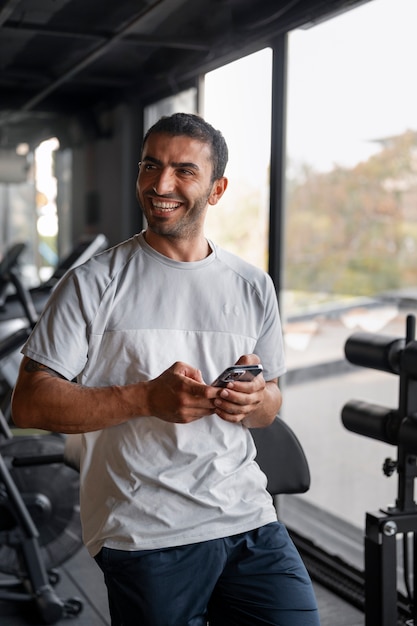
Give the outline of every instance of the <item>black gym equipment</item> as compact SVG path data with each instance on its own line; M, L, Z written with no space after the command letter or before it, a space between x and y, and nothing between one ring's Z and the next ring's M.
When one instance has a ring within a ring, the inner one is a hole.
M65 617L77 616L84 606L78 598L60 599L53 588L59 581L59 573L56 568L76 553L82 545L79 512L79 473L67 464L65 455L66 437L48 433L30 434L23 430L11 428L7 417L0 411L0 601L34 603L44 624L53 624ZM33 290L26 290L15 268L25 244L13 245L0 263L0 327L4 331L0 336L0 371L3 387L13 388L17 369L4 367L8 359L17 354L29 335L51 291L67 269L80 263L108 245L104 236L100 236L81 242L56 270L48 282ZM14 286L14 293L10 293L10 285Z
M404 582L407 596L405 606L407 625L417 624L417 605L416 601L417 579L417 506L414 499L414 482L417 475L417 342L415 338L415 317L411 315L407 317L405 338L386 337L367 333L355 333L345 343L345 354L348 361L354 364L399 375L399 397L398 408L393 409L352 399L342 408L342 421L345 427L352 432L397 446L397 460L386 459L382 470L388 477L396 471L398 475L398 490L395 504L366 514L365 549L365 626L397 626L400 600L397 582L397 539L402 537L403 549Z
M0 579L0 601L29 602L35 604L43 624L53 624L64 617L78 615L84 606L78 598L70 598L64 601L58 597L53 588L59 581L59 573L54 569L78 551L82 544L79 517L79 474L65 465L64 453L65 439L57 435L41 434L35 435L7 437L0 445L0 570L5 576Z
M29 290L24 289L21 279L16 282L18 275L15 269L20 256L26 247L25 243L18 243L11 246L0 263L0 324L8 320L12 320L27 315L27 311L22 311L22 307L30 306L30 317L36 317L44 307L53 289L66 272L70 269L81 264L94 255L108 247L108 240L102 233L94 236L82 238L74 247L70 253L61 260L48 280ZM15 288L10 294L10 282Z

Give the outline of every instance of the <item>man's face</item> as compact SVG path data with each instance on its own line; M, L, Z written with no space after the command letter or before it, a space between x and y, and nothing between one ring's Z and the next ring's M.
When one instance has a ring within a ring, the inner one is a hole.
M201 232L208 205L217 203L217 194L212 191L217 187L211 183L212 169L210 149L208 145L200 141L184 136L174 136L161 133L150 135L144 146L136 187L136 194L145 216L150 230L159 235L184 238Z

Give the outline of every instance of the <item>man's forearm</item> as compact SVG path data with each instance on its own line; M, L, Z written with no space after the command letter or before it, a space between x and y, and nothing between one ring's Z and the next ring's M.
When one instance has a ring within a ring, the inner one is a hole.
M35 373L36 363L25 358L22 363L18 380L12 398L12 417L17 426L26 428L31 427L66 433L76 433L92 431L122 423L139 414L138 406L146 406L145 383L125 386L112 386L99 388L82 386L64 379L47 368L40 365ZM143 398L141 403L141 391L143 387Z
M34 427L64 433L76 433L93 431L120 424L132 418L153 416L168 422L185 424L202 418L214 412L214 398L219 393L219 389L206 385L202 380L200 371L182 362L177 362L154 379L121 386L115 385L103 387L87 387L70 382L48 368L25 357L22 363L12 400L12 416L17 426L24 427Z

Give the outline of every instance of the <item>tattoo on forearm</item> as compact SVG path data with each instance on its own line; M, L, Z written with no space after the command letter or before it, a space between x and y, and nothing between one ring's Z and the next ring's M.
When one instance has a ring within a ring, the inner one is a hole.
M25 371L28 372L33 372L42 371L46 372L51 375L60 378L65 378L52 369L48 367L30 359L29 359L25 365Z

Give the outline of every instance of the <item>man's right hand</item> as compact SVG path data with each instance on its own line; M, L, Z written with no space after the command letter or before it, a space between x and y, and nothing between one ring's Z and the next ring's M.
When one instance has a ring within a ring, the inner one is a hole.
M220 391L205 384L200 371L182 362L176 362L156 378L146 383L147 390L149 414L157 417L164 421L175 423L189 423L214 412L214 400Z

